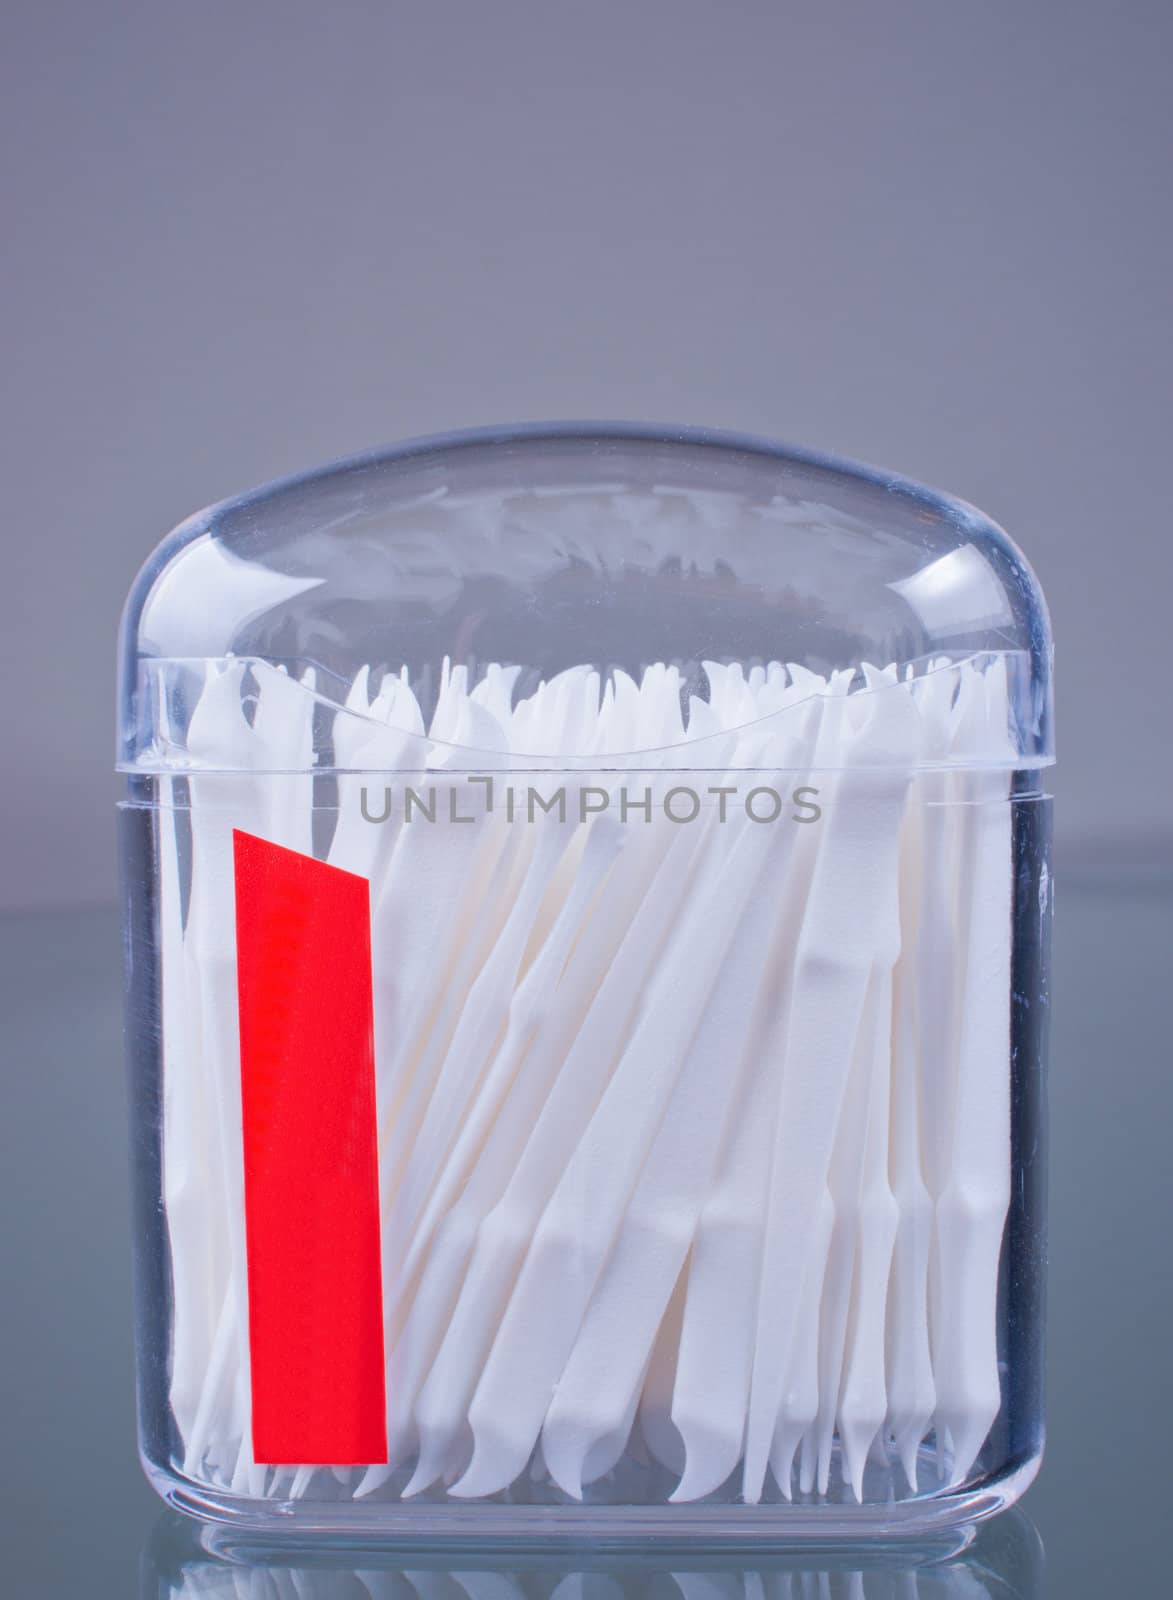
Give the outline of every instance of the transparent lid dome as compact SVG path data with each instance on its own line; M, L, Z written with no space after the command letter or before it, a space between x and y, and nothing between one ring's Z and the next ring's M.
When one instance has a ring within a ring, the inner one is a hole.
M1044 601L1031 569L1005 533L974 508L899 477L742 436L635 426L581 424L492 429L416 441L261 488L190 517L161 544L135 580L121 626L120 768L136 772L424 769L432 766L637 767L654 752L657 766L753 765L812 700L915 702L921 730L889 757L912 766L1040 767L1052 761L1051 640ZM267 698L313 702L297 745L256 734ZM944 733L940 710L970 693L979 685L983 711L964 739ZM227 724L201 715L200 706L233 710Z

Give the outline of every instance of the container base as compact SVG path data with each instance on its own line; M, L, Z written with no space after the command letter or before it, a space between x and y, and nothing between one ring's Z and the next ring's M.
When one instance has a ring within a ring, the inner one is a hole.
M454 1546L531 1550L589 1544L594 1549L640 1545L761 1549L941 1538L951 1551L963 1549L972 1537L974 1526L1013 1505L1035 1479L1042 1455L1034 1454L973 1485L881 1504L647 1505L539 1505L381 1502L376 1504L247 1498L220 1490L144 1461L146 1476L168 1506L207 1525L201 1542L215 1553L226 1554L237 1539L336 1545L357 1548L435 1549Z

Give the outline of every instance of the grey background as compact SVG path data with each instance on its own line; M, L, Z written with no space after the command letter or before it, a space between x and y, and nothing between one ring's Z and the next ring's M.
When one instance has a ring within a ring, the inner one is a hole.
M470 423L572 416L669 420L745 428L894 467L972 499L1009 527L1043 577L1058 633L1061 856L1145 862L1170 848L1171 745L1164 687L1172 564L1166 526L1165 452L1173 385L1171 8L1162 0L984 0L966 5L924 0L199 0L54 0L6 9L0 86L3 264L4 727L8 848L0 898L9 908L112 901L112 667L115 620L131 576L159 537L192 509L270 477L381 441Z

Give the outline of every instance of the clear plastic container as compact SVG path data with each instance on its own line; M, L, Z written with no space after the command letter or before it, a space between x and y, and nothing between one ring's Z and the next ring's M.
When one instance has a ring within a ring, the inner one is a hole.
M1050 635L1038 584L1007 536L974 509L898 478L733 435L588 425L495 430L416 442L257 491L192 518L162 544L134 584L122 626L120 723L136 1223L140 1428L147 1474L171 1504L248 1528L370 1538L620 1536L719 1539L915 1535L998 1510L1030 1483L1041 1455L1042 1119L1049 913Z

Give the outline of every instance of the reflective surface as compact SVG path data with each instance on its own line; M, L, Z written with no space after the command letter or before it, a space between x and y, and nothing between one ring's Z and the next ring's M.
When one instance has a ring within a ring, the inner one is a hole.
M1166 1230L1173 1190L1167 1151L1173 1096L1167 1049L1172 880L1147 875L1131 884L1078 878L1060 867L1056 925L1052 1094L1050 1348L1047 1458L1024 1506L1046 1545L1045 1573L998 1565L999 1541L1032 1540L1016 1516L996 1520L960 1557L909 1549L781 1560L750 1552L742 1565L726 1556L655 1563L637 1553L600 1564L572 1551L536 1562L461 1560L460 1572L502 1577L528 1600L571 1597L614 1600L640 1590L661 1600L741 1596L997 1593L1081 1596L1142 1593L1164 1582L1167 1512L1165 1420L1171 1412L1167 1345L1173 1297ZM116 913L97 910L0 921L0 1019L7 1072L0 1150L5 1226L0 1235L4 1314L0 1321L0 1407L5 1434L0 1525L4 1535L6 1589L24 1595L177 1595L174 1537L185 1540L145 1486L134 1453L120 967ZM285 1587L270 1565L225 1567L195 1546L190 1560L215 1595L363 1596L352 1567L316 1568L312 1583ZM366 1593L406 1600L421 1593L407 1561L362 1556ZM421 1558L411 1570L431 1593L458 1600L498 1590L483 1577L470 1589L441 1562ZM702 1576L690 1593L669 1573Z
M348 1554L307 1546L279 1549L236 1544L209 1550L193 1526L168 1513L158 1520L144 1553L141 1600L359 1600L1034 1600L1041 1592L1043 1562L1041 1542L1029 1520L1016 1510L987 1525L963 1548L943 1543L857 1546L755 1553L740 1560L731 1554L690 1551L633 1553L578 1546L558 1553L491 1552L390 1554L376 1551Z

